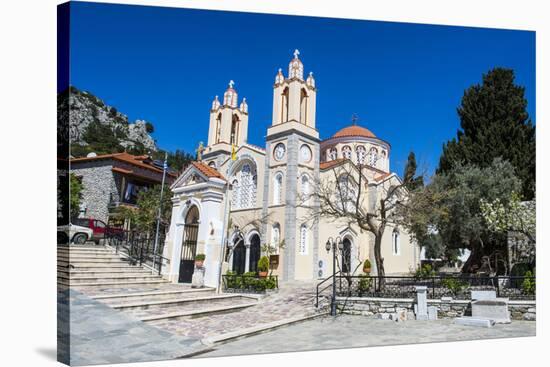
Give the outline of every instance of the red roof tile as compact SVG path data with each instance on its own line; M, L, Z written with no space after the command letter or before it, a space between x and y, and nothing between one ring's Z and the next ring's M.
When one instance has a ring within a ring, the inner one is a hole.
M225 180L225 177L218 171L212 167L209 166L201 162L199 162L193 161L195 162L190 163L195 167L202 173L208 177L212 177L219 178Z
M358 136L372 138L376 138L376 136L369 130L363 127L357 125L353 125L344 128L340 130L335 134L332 136L333 138Z

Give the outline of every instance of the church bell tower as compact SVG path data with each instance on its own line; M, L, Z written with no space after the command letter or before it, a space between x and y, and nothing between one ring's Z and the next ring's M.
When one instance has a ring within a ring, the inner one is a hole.
M248 105L244 97L239 105L238 102L238 95L234 85L235 83L231 79L223 96L223 101L219 101L217 95L214 99L210 112L210 116L208 142L203 154L204 161L219 169L218 163L231 154L233 147L236 149L247 142L248 126Z
M281 227L281 234L285 242L285 249L282 259L282 279L307 279L317 272L318 252L318 222L301 222L307 217L311 217L310 209L316 205L314 198L306 200L302 199L310 194L314 184L319 178L319 134L316 128L316 86L312 72L304 79L304 66L299 57L300 52L296 49L288 66L288 76L284 75L282 69L278 70L273 88L273 104L272 125L267 129L266 142L266 154L264 183L264 216L271 212L275 218L284 218Z

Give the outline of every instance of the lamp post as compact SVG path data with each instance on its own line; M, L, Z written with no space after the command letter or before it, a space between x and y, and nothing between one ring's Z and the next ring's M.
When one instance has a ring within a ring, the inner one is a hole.
M326 244L326 250L328 254L332 248L333 256L333 276L332 274L333 282L331 302L331 307L330 316L336 316L336 277L335 279L336 273L336 260L337 250L341 253L343 246L341 238L338 236L334 241L332 237L328 237Z

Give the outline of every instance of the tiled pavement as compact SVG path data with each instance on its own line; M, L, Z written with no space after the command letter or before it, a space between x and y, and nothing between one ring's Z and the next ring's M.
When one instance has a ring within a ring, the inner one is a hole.
M204 338L214 336L273 322L300 316L307 316L317 314L314 305L314 284L310 282L306 283L291 283L281 284L281 289L276 293L265 296L254 306L235 312L209 315L208 317L169 321L167 320L151 322L150 324L178 335L194 338Z

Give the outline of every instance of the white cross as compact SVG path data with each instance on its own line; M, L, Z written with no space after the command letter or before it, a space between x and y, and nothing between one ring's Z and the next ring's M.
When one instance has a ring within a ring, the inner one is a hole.
M229 85L230 88L233 88L234 82L233 80L230 80Z
M294 58L295 58L297 59L299 54L300 54L299 50L297 49L295 49L294 54Z

